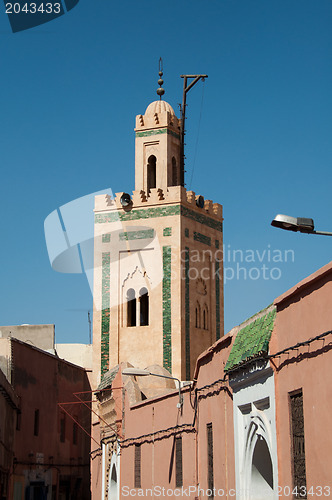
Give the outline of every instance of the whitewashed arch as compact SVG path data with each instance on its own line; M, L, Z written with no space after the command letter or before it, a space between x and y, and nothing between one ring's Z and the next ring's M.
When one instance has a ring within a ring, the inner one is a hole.
M243 484L244 488L242 498L246 500L271 500L275 498L276 477L274 477L274 472L271 443L271 433L270 424L267 418L261 412L257 413L253 411L250 416L251 418L247 431L245 442L245 451L243 459L243 466L244 480ZM265 453L265 462L264 467L256 467L258 464L257 459L258 453Z
M108 489L107 500L119 500L120 496L120 469L119 456L118 452L113 451L111 459L109 468Z

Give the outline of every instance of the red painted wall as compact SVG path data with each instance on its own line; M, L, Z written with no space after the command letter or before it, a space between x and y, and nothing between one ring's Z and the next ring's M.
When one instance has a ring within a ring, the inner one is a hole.
M16 461L15 475L22 475L24 470L35 469L44 471L51 467L54 486L62 479L70 480L72 489L77 478L82 477L81 499L86 500L90 498L89 473L89 462L90 438L79 428L77 432L77 445L73 441L73 420L66 414L65 423L65 441L60 443L60 418L61 412L58 403L75 401L74 392L88 391L90 387L85 370L22 342L12 339L13 378L12 383L16 392L20 399L21 417L20 428L16 431L15 446L14 452ZM90 427L90 411L81 404L64 406L71 415L76 415L80 423L84 423L84 427L89 431ZM39 409L39 427L38 436L34 435L35 409ZM37 454L42 454L44 465L36 465Z
M281 498L287 498L287 486L292 487L291 423L289 401L289 393L302 389L303 396L306 472L307 489L313 488L314 498L320 491L323 486L322 496L330 497L329 489L325 487L330 487L332 496L331 472L332 464L332 439L330 431L332 406L332 386L330 382L332 373L332 334L323 339L316 341L307 346L292 350L273 360L275 372L279 482ZM307 340L332 329L332 264L328 264L276 300L277 314L275 327L270 345L270 353L275 353L288 347Z

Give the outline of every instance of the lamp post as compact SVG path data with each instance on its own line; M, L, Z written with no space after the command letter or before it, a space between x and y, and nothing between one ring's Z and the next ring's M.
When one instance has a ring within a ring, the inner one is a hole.
M320 231L314 231L314 223L313 219L309 218L298 218L286 215L278 214L271 223L272 226L280 228L285 230L304 233L311 234L323 235L332 236L332 232Z
M122 371L123 376L124 375L135 376L149 376L149 375L158 377L162 378L175 380L178 382L179 392L179 401L177 404L177 408L181 408L183 404L183 400L181 392L181 384L180 380L174 377L170 376L152 373L147 370L132 368L127 368Z

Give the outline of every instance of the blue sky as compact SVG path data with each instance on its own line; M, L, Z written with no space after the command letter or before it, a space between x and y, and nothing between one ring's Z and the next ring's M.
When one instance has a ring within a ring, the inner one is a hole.
M114 192L131 191L134 187L134 121L156 97L158 59L163 56L165 98L177 112L182 96L182 73L205 73L209 76L204 85L200 81L188 96L187 149L187 187L224 206L224 241L226 249L258 252L252 262L227 261L228 275L235 274L225 285L225 311L226 331L269 304L276 297L331 259L332 238L288 233L271 227L270 222L277 213L314 218L317 229L332 230L331 210L332 144L332 0L225 0L153 2L149 0L116 2L96 0L82 0L67 14L40 27L13 34L2 4L0 14L2 93L0 100L1 192L1 324L56 323L57 342L88 342L87 311L92 308L92 297L84 274L59 274L50 267L44 236L44 220L53 210L79 197L108 188ZM276 263L267 257L281 251L293 250L294 259ZM262 264L269 269L263 278ZM238 266L247 268L237 273Z

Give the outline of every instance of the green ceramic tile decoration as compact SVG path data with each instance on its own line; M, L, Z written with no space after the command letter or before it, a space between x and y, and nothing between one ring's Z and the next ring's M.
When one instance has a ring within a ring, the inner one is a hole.
M172 370L172 362L171 339L171 246L163 246L163 278L162 289L163 311L163 365L171 374Z
M222 232L222 223L218 220L213 219L202 213L198 213L188 208L181 205L172 205L168 206L153 207L142 209L133 209L128 212L124 212L117 210L103 214L95 214L95 223L106 223L119 221L141 220L176 215L181 215L204 225Z
M171 236L172 234L172 227L167 227L163 229L163 236Z
M108 370L109 366L109 342L110 320L110 253L108 252L102 254L102 305L101 328L101 376Z
M116 210L105 214L95 214L95 223L105 223L119 221L141 220L153 218L157 218L172 215L180 215L180 205L172 205L168 206L153 207L142 209L133 209L129 212L125 212L120 210Z
M185 352L186 374L186 380L190 380L191 375L190 372L190 313L189 290L189 248L185 246Z
M211 246L211 238L202 234L198 232L194 232L194 240L200 242L209 246Z
M180 139L180 135L175 132L172 131L172 130L164 128L165 129L159 129L144 131L141 132L137 131L135 135L137 137L148 137L156 135L167 134L174 136L176 138Z
M102 236L102 243L106 243L110 242L111 238L111 234L109 233L104 233Z
M222 224L223 223L218 220L213 219L209 217L203 213L198 213L186 207L182 206L181 207L181 215L182 215L202 224L222 232Z
M219 260L215 260L215 286L216 306L216 340L220 339L221 334L220 329L220 280L219 273L220 269Z
M121 241L136 240L143 239L154 238L154 231L153 229L149 229L147 230L132 231L124 232L119 234L119 240Z
M268 353L270 339L273 328L276 315L276 309L274 309L262 316L254 320L239 331L235 339L232 349L225 367L226 372L238 367L245 362Z

